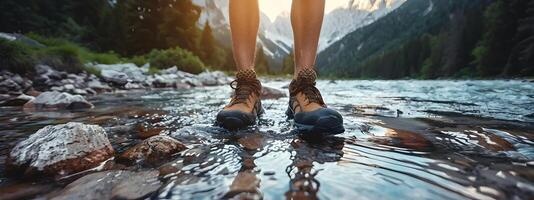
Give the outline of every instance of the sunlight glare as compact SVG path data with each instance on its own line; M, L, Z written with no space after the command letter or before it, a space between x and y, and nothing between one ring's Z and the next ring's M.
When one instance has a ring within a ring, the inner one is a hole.
M291 0L259 0L260 8L260 10L268 16L271 21L275 20L277 16L283 13L289 13L291 8ZM325 13L331 12L333 10L339 7L342 7L347 5L349 1L350 0L326 0L325 11Z

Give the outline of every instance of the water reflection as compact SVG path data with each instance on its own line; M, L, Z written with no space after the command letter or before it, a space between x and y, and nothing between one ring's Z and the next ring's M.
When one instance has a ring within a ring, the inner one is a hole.
M290 180L289 185L289 190L285 193L286 199L318 199L317 195L321 184L316 178L320 170L314 169L314 163L323 164L326 162L338 162L343 156L344 139L339 137L330 137L321 139L314 140L299 138L295 139L290 143L293 149L291 159L292 163L286 168L286 172Z

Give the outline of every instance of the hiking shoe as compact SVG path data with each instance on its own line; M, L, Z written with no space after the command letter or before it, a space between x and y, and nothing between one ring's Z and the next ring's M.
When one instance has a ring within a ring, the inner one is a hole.
M315 87L316 83L316 72L312 69L307 68L300 71L298 74L296 79L292 80L289 87L290 95L289 105L286 114L289 119L294 119L294 124L298 131L303 134L309 136L325 136L338 134L344 132L343 121L342 116L336 111L327 107L323 100L319 90Z
M241 70L236 73L236 79L229 84L234 90L230 103L221 111L217 114L216 120L219 126L229 130L235 130L247 127L256 123L256 118L264 112L261 103L260 96L262 87L261 84L257 78L254 70L250 69Z

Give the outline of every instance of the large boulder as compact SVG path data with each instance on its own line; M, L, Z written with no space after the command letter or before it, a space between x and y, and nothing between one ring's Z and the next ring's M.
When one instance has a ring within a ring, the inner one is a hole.
M138 82L138 83L142 82L147 78L143 69L136 66L135 64L131 63L122 63L120 64L109 64L111 65L101 64L94 65L91 67L98 69L102 71L107 70L109 70L122 73L126 75L126 79L128 79L134 82Z
M112 171L107 171L90 174L78 179L66 186L63 190L51 197L54 200L63 200L78 199L82 200L87 199L95 200L102 199L141 199L146 198L160 188L162 184L158 179L159 174L157 170L136 172L120 170L114 170Z
M107 137L107 134L102 127L95 125L86 125L82 123L71 122L66 124L47 126L39 130L28 138L18 143L11 151L6 162L7 166L6 170L14 172L9 174L17 174L22 171L24 175L42 174L51 175L67 175L89 169L94 167L113 156L114 151Z
M54 91L50 92L44 92L35 98L27 102L23 107L27 110L49 110L70 109L82 109L93 108L94 106L89 102L79 95L72 95L68 93L62 92L64 93Z
M129 82L129 78L128 75L122 72L117 72L119 71L104 69L106 70L101 70L101 76L105 81L110 82L116 85L121 86L122 86Z
M173 138L169 136L163 135L158 135L149 138L129 149L122 154L119 158L131 161L145 161L150 164L156 164L164 162L174 154L186 149L185 145Z

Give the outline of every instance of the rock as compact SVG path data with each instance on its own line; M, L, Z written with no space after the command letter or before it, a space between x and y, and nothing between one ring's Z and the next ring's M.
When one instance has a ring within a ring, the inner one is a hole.
M128 82L125 86L124 84L124 88L127 89L141 89L145 88L141 85L137 83Z
M285 91L284 91L277 89L265 86L262 87L261 99L278 99L287 96Z
M29 101L30 101L36 98L35 97L26 95L24 94L22 94L12 99L9 99L0 104L0 106L22 106Z
M67 84L63 86L65 90L74 90L75 88L73 84Z
M35 199L35 196L48 193L52 188L51 184L44 184L22 183L14 183L16 184L11 184L7 186L0 187L0 194L3 194L1 195L0 199L5 200L28 199Z
M164 74L160 75L155 75L152 83L154 87L160 88L175 87L176 83L177 83L178 77L176 74Z
M37 41L25 36L25 35L20 34L16 33L8 33L0 32L0 38L5 39L9 41L15 41L20 42L32 47L39 48L45 48L46 46L42 44Z
M72 92L72 93L82 95L86 95L89 93L85 90L76 88L77 89L73 89Z
M128 83L128 78L127 74L120 72L112 70L102 70L101 73L101 75L104 80L120 86L122 86Z
M82 96L78 95L73 95L63 92L63 93L55 91L51 92L44 92L42 93L34 99L29 101L24 105L24 109L33 110L48 110L69 109L85 109L95 107L91 103L85 100Z
M142 124L138 124L136 128L137 132L137 136L140 138L144 139L160 134L164 129L160 127L146 127L146 126Z
M176 173L180 171L183 167L183 162L181 159L181 162L173 162L167 163L163 165L158 168L160 175L160 177L164 177L167 175Z
M176 66L173 66L173 67L162 70L159 71L159 74L175 74L179 71L178 70Z
M106 84L101 82L98 80L92 80L88 82L87 81L87 86L92 89L98 92L105 92L110 91L113 89L108 85Z
M51 198L54 200L85 199L143 199L147 197L152 193L158 190L162 184L158 179L158 171L153 170L147 171L136 172L120 170L114 170L90 174L76 180L68 185L60 192Z
M131 63L124 63L120 64L114 64L108 65L104 64L100 64L92 66L93 67L102 71L107 70L109 70L125 74L126 75L126 79L130 79L131 81L139 83L145 81L146 77L144 70L136 66L135 64Z
M227 75L220 71L215 71L211 72L204 72L200 73L197 77L198 79L203 85L208 86L212 86L229 84L231 82L231 78L227 76Z
M20 91L22 89L20 85L19 85L14 81L10 79L6 79L0 82L0 93L8 93L12 91Z
M105 131L102 127L95 125L86 125L82 123L72 122L65 124L47 126L38 130L27 139L20 142L11 150L6 163L6 170L15 172L9 174L17 174L16 172L23 172L26 176L35 174L58 175L67 175L89 169L94 167L113 156L114 151L108 139Z
M187 148L177 140L171 137L164 135L158 135L149 138L129 149L122 154L121 154L120 158L130 161L135 161L144 160L148 164L155 164L160 163L171 157L172 155Z

